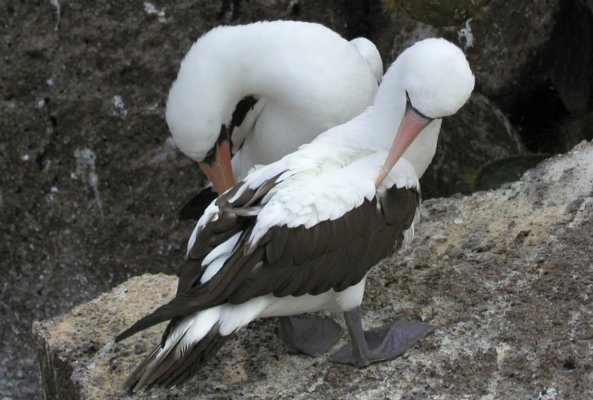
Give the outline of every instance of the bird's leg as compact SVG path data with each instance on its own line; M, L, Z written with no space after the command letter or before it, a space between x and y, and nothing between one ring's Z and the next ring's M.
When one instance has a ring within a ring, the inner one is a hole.
M346 347L348 347L347 351L353 365L359 368L365 367L371 363L370 358L370 352L360 318L360 307L356 307L356 308L343 314L350 334L351 346L345 345L329 359L333 361L340 351ZM335 362L339 362L336 359Z
M411 322L400 321L367 331L363 331L360 315L360 307L355 308L343 314L350 333L351 343L344 346L330 357L330 362L351 364L359 368L367 366L371 363L393 359L399 356L421 339L436 329L433 325Z
M285 344L289 353L302 353L311 356L316 356L325 353L335 346L343 334L344 330L341 326L331 319L327 318L317 317L309 316L311 317L279 317L280 324L279 335Z

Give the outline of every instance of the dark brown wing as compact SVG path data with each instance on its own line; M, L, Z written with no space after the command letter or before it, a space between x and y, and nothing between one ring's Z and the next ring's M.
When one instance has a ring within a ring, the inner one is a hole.
M202 296L209 298L217 295L220 288L224 289L228 284L229 279L237 275L233 272L242 269L249 270L245 263L235 262L237 258L241 261L249 261L253 258L231 257L226 264L234 268L225 269L225 274L216 274L205 287L199 283L203 273L202 261L211 251L237 233L242 231L242 237L239 243L243 243L246 236L255 222L255 217L244 217L232 212L221 212L203 227L188 254L188 259L181 268L176 297L169 303L159 308L149 315L140 320L116 337L116 343L140 331L164 321L171 320L163 335L163 343L175 325L178 318L190 313L197 303L188 300L194 295L197 301ZM239 184L216 199L216 203L220 208L231 207L241 209L253 203L254 199L262 196L262 190L247 190L237 199L230 201L243 186ZM275 177L263 185L269 191L274 185ZM262 252L255 252L255 257Z
M404 238L404 232L412 223L420 200L416 190L391 188L380 200L381 206L377 207L377 199L367 201L334 221L324 221L308 229L303 227L291 228L284 226L273 227L260 242L258 248L265 250L260 265L246 274L243 284L225 294L223 301L234 304L242 303L254 297L272 293L277 297L302 295L307 294L317 295L329 290L342 291L362 280L372 266L393 253L395 247L400 248Z
M121 336L126 336L162 321L178 318L197 311L224 303L239 304L261 295L272 294L279 297L321 294L329 290L342 291L362 280L371 267L400 247L403 241L404 233L412 224L419 202L419 194L415 189L397 188L393 187L385 192L380 199L366 200L359 206L333 221L323 221L310 228L278 226L270 229L259 242L254 250L249 250L247 240L257 217L241 216L223 209L235 209L246 206L253 206L265 193L247 190L233 202L228 201L236 194L237 188L216 200L222 211L217 220L206 225L190 252L190 257L182 272L176 298L136 324ZM234 251L217 274L203 284L198 283L202 275L201 262L211 249L237 233L242 232Z
M178 215L179 220L192 220L197 221L203 214L205 210L210 203L216 199L217 194L212 187L205 187L196 194L192 196L189 200L184 203L183 207L179 210Z

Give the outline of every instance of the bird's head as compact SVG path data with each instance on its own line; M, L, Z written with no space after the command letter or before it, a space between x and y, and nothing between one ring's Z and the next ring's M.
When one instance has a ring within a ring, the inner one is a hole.
M183 69L183 63L177 79L172 85L167 102L166 113L166 120L172 136L178 149L198 163L203 172L213 184L215 190L220 194L235 184L231 162L231 152L230 133L227 126L229 121L225 123L225 119L230 119L231 108L220 105L223 101L217 98L218 94L205 90L210 96L191 90L199 85L193 85L191 81L195 79L187 68ZM225 113L230 115L225 117Z
M465 103L469 98L474 87L475 79L464 53L455 45L442 38L432 38L420 41L404 51L401 55L403 59L402 70L403 85L408 97L409 104L421 114L431 119L441 118L455 114Z
M465 103L469 99L474 87L475 79L465 55L458 47L444 39L436 38L421 40L404 51L394 63L399 67L393 70L402 86L406 96L406 108L387 158L381 171L376 180L376 186L380 185L384 178L418 135L431 121L455 114Z

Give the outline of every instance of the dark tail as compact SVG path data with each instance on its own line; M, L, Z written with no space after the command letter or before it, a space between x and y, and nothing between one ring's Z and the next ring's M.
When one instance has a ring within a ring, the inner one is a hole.
M189 325L182 330L171 332L164 346L158 345L137 368L133 371L124 384L124 389L129 393L133 393L143 389L149 389L153 387L172 387L182 383L194 375L205 362L218 351L225 341L232 335L222 337L219 333L219 326L217 322L202 339L195 343L189 342L187 336Z

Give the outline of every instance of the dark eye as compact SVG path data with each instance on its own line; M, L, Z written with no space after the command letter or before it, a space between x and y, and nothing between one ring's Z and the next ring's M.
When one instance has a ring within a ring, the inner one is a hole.
M209 164L212 164L215 160L215 155L216 145L215 145L208 151L206 155L203 159L202 162Z
M406 100L406 104L407 102L406 108L409 107L416 113L422 117L428 120L430 120L435 119L427 116L414 107L411 101L409 94L407 90L405 90Z

